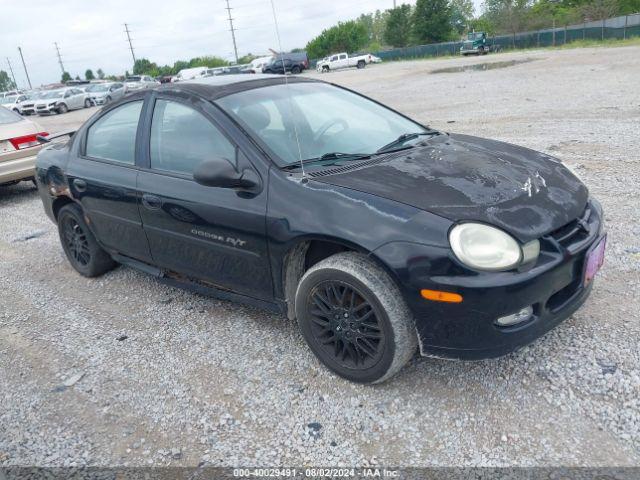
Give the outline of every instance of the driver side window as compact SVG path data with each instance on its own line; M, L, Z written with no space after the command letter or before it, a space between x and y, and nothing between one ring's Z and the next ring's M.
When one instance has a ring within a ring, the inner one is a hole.
M212 122L195 110L177 102L165 100L157 100L154 109L151 127L150 150L151 169L191 175L197 165L204 161L220 157L235 163L236 149Z

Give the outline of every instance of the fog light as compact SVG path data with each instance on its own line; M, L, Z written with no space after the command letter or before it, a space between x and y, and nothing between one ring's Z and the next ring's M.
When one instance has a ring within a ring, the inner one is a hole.
M531 318L533 311L532 306L528 306L517 312L509 315L498 318L495 322L497 326L512 326L523 322Z

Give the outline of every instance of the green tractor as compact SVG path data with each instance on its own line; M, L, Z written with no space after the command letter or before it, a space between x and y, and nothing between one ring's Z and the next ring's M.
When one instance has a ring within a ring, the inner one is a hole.
M493 51L493 49L488 40L486 32L469 32L466 39L460 48L461 55L465 56L471 54L483 55Z

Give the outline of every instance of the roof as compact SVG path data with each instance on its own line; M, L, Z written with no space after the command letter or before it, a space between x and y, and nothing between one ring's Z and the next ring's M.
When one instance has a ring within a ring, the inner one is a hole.
M182 82L167 84L158 87L158 91L167 90L175 90L177 89L189 91L210 100L214 100L237 92L274 85L289 83L318 82L320 80L315 80L307 77L295 76L272 75L262 74L233 74L231 75L223 75L208 77Z

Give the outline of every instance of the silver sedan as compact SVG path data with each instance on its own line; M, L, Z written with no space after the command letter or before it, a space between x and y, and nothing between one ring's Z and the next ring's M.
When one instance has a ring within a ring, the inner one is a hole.
M124 96L127 92L127 88L123 83L117 82L113 82L111 83L106 83L92 84L85 89L91 101L95 105L101 105L110 103L110 102L118 100Z

